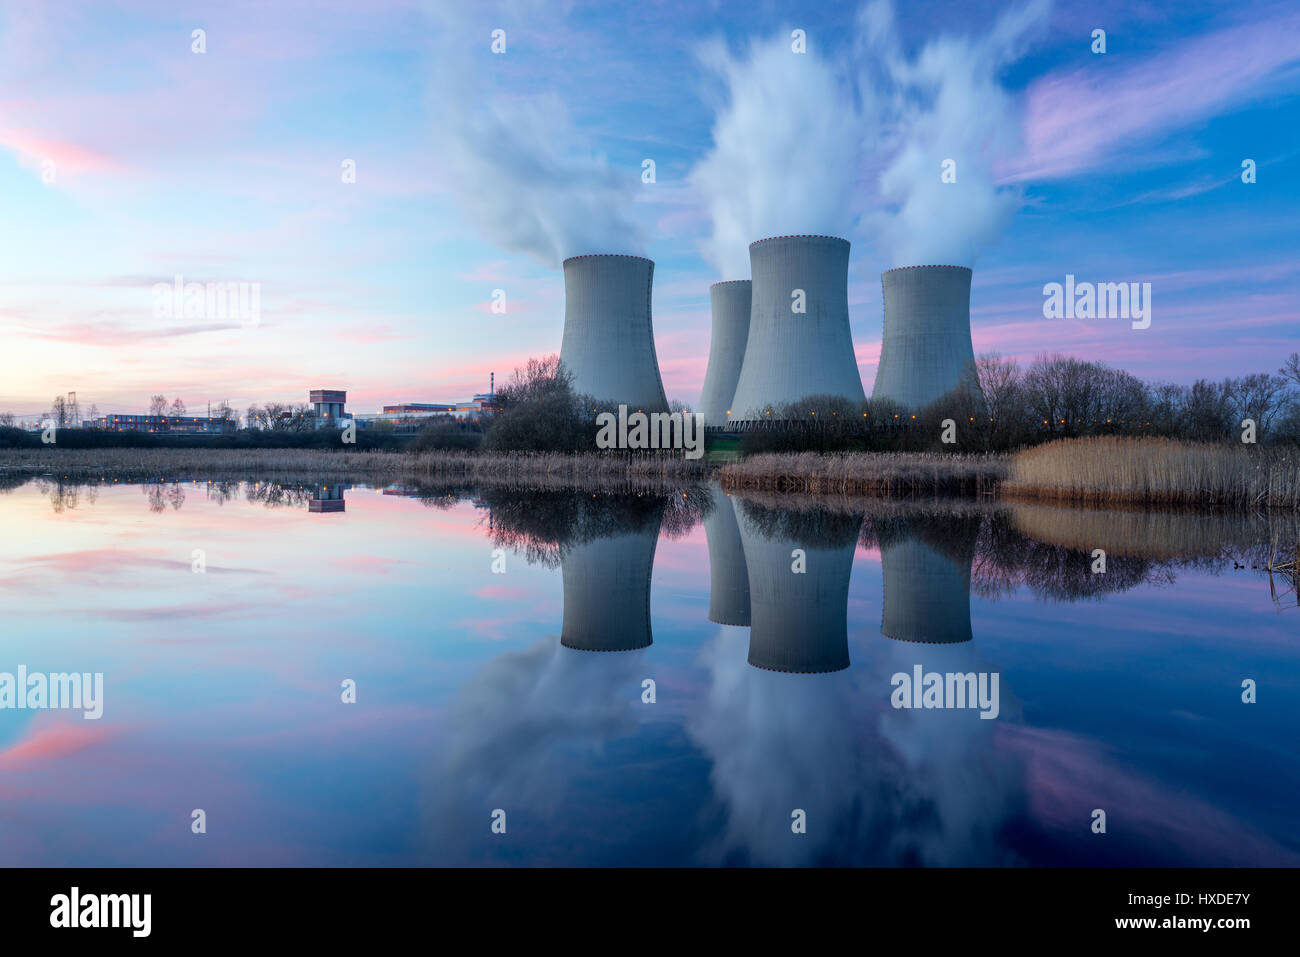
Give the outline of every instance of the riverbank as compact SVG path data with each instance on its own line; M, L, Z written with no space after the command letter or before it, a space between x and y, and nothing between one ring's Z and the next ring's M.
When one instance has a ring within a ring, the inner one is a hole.
M1205 445L1145 438L1087 438L1054 442L1009 455L945 453L767 453L718 465L676 456L538 453L503 455L462 452L423 452L290 449L0 449L0 485L38 476L59 480L131 480L234 479L288 476L317 480L471 484L500 486L600 488L604 487L673 488L716 479L729 491L778 495L897 498L921 495L1015 498L1067 504L1158 507L1183 506L1233 510L1278 509L1300 512L1300 450L1251 446Z

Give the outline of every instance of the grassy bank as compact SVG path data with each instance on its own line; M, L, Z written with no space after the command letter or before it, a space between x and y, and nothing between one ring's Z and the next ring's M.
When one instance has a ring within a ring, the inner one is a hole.
M1004 495L1075 504L1104 505L1190 505L1215 508L1251 509L1260 508L1300 509L1300 450L1280 448L1268 449L1251 445L1201 444L1153 438L1097 437L1053 442L1019 452L1012 459L1010 473L1001 490Z
M570 454L556 453L496 454L448 451L418 452L298 449L0 449L0 481L40 475L58 479L174 480L184 478L235 480L275 475L326 480L439 482L541 488L657 487L697 483L716 475L725 489L744 493L783 496L1002 496L1056 503L1110 506L1191 506L1224 509L1280 509L1300 511L1300 450L1249 446L1204 445L1149 438L1083 438L1050 443L1010 455L919 453L766 453L716 465L675 455Z
M730 490L811 494L887 496L918 494L980 495L993 494L1008 472L1009 460L1004 456L989 454L879 453L770 453L751 456L741 461L724 465L719 472L722 485Z

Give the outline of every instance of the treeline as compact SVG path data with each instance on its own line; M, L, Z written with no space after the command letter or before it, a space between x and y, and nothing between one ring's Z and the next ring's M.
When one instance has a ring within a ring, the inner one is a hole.
M1151 383L1103 363L1044 353L1023 369L1016 360L993 355L979 356L962 385L924 409L912 410L882 400L854 403L835 396L814 396L770 411L772 424L745 431L740 445L745 452L890 450L895 451L1005 451L1061 438L1104 435L1146 435L1204 442L1241 442L1247 418L1253 422L1256 443L1300 443L1300 354L1292 354L1276 374L1262 373L1220 380L1200 379L1190 385Z
M349 451L399 450L410 447L410 438L369 430L357 430L354 443L342 443L340 430L332 428L307 431L262 430L245 430L220 434L157 433L66 428L57 430L53 447L64 449L117 449L122 448L165 449L327 449ZM0 448L36 448L47 447L42 441L42 433L11 427L0 426Z
M494 412L476 420L460 420L449 416L433 420L418 434L411 447L416 450L481 450L492 452L588 452L597 450L595 418L600 411L617 412L617 403L601 402L574 391L572 374L560 364L558 355L530 359L526 365L515 370L510 380L497 391ZM669 410L679 412L688 411L683 403L672 402Z

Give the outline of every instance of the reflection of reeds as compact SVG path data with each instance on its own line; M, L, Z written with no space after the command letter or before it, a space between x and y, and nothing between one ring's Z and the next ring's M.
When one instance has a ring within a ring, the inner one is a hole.
M627 486L638 488L678 485L708 476L710 468L703 459L690 460L681 455L527 453L494 455L442 451L418 453L371 451L287 449L49 449L6 449L0 459L0 480L7 476L47 474L65 478L159 478L186 475L246 478L276 474L454 481L463 483L541 487L594 487Z
M1156 438L1093 437L1052 442L1019 452L1012 458L1011 473L1002 490L1011 495L1088 504L1183 504L1225 508L1300 508L1300 457L1295 450L1226 445L1196 444Z
M992 493L1007 473L1007 458L991 454L871 453L837 453L825 454L808 452L793 454L760 454L723 466L720 475L723 486L730 489L784 492L900 496L925 493L968 494Z

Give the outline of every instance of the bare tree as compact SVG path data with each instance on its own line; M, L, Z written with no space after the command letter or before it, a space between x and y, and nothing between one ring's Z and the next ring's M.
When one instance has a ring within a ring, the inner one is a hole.
M174 417L182 417L186 415L186 406L182 399L178 397L172 401L170 408L170 415Z
M256 405L250 405L247 410L246 417L246 427L250 430L261 430L269 428L269 422L267 410Z
M1265 373L1254 373L1238 379L1225 381L1225 386L1235 405L1237 423L1246 418L1254 419L1260 434L1267 434L1277 414L1287 403L1287 379L1282 376Z
M1288 358L1284 364L1278 371L1282 376L1300 386L1300 353L1293 352Z
M16 419L13 413L7 412L3 413L0 413L0 427L14 427Z
M60 394L53 401L49 417L54 423L57 428L65 428L68 422L68 410L66 398Z
M165 416L168 404L166 397L160 394L156 394L151 397L149 404L149 415L156 417Z

